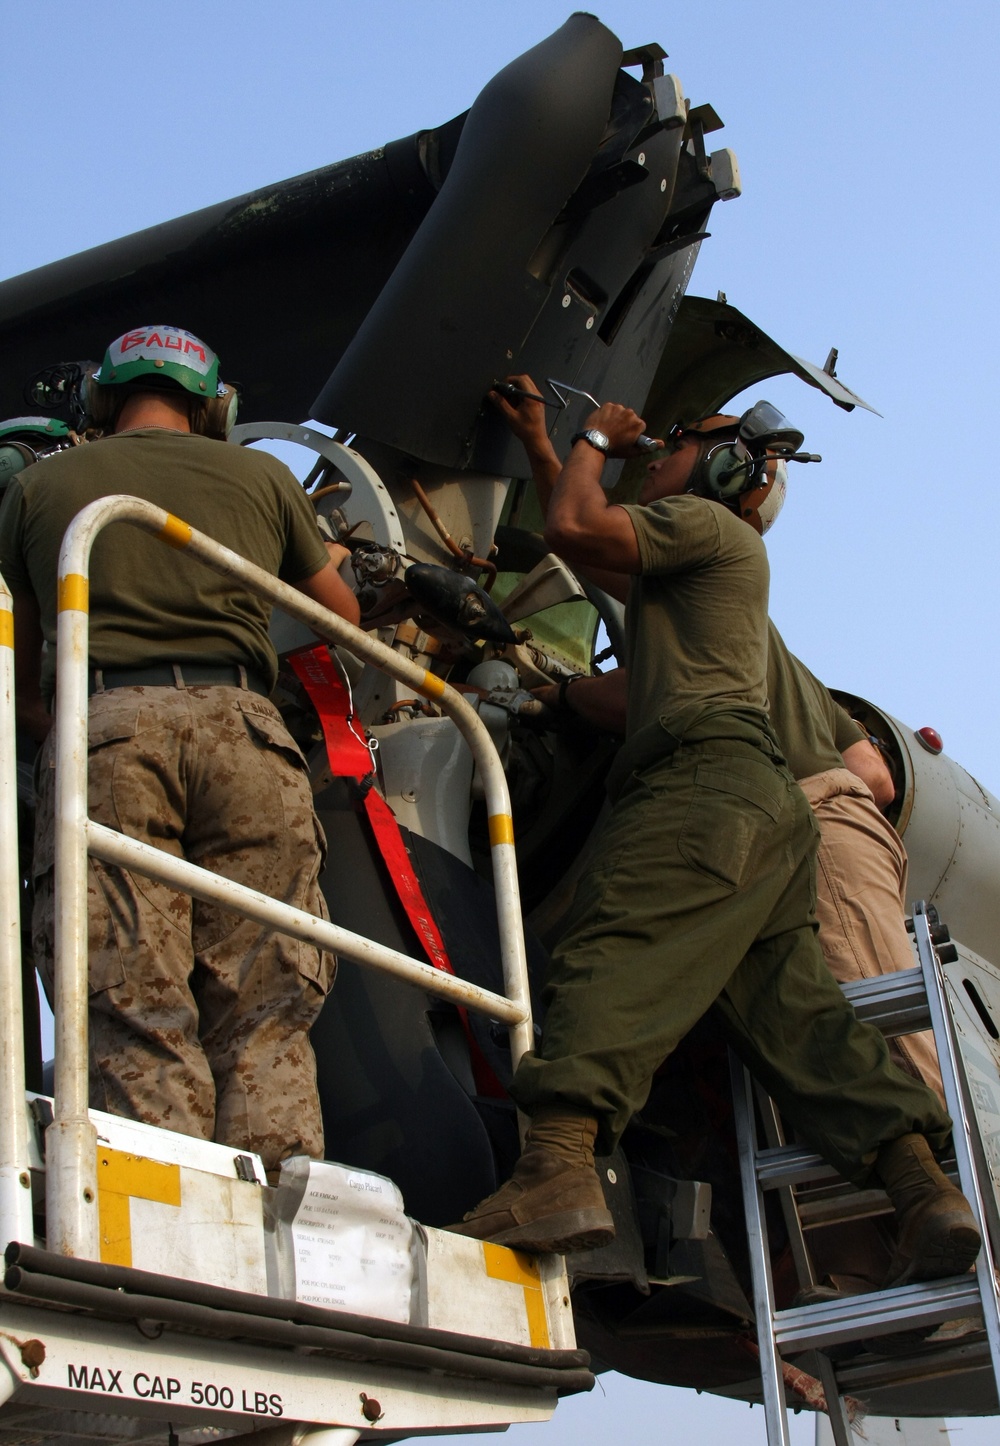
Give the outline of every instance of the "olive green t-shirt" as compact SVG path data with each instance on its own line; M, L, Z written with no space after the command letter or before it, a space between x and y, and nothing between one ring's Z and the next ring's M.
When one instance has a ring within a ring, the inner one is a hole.
M709 715L749 709L766 714L767 615L769 574L766 552L758 533L723 506L690 494L627 508L638 542L642 572L632 580L626 612L626 665L628 670L627 737L658 721L677 737Z
M793 778L803 779L831 769L844 767L842 751L864 737L859 726L833 698L826 687L787 648L773 623L769 621L769 632L767 682L770 718Z
M148 428L112 436L54 455L12 478L0 512L0 570L11 589L33 591L40 605L42 631L49 645L42 680L43 696L54 690L58 554L66 526L88 502L114 493L132 494L156 504L285 581L296 584L319 571L329 560L311 503L289 469L269 454L191 434ZM267 632L271 605L230 579L130 524L116 522L101 531L93 547L90 578L90 663L97 668L143 667L163 662L214 662L254 667L273 685L277 660Z

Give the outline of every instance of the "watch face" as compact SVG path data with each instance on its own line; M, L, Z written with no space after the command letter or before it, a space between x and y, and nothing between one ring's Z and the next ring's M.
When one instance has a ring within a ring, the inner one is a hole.
M597 428L589 428L578 432L571 439L573 444L584 439L589 445L607 455L610 447L610 438Z

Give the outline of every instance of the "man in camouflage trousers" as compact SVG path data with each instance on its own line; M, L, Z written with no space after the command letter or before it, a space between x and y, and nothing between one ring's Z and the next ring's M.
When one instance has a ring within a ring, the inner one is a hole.
M112 525L95 542L91 567L89 814L98 822L316 915L326 914L318 884L325 848L304 759L268 697L276 677L276 657L268 635L269 606L236 583L136 530ZM287 1155L323 1155L322 1125L308 1033L334 977L333 956L153 880L88 860L91 1104L96 1108L259 1153L271 1173ZM288 469L268 455L226 444L236 396L218 380L218 359L201 341L173 327L137 328L112 344L90 387L90 410L112 435L34 465L11 481L0 518L0 566L14 594L19 722L43 745L40 766L33 931L37 959L51 992L55 904L52 877L54 768L52 721L58 548L66 526L83 506L100 496L127 492L161 506L355 623L358 603L336 571L346 552L325 545L308 498Z

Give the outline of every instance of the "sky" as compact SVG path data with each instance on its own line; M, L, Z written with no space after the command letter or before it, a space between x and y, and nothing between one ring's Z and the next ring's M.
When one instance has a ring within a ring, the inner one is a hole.
M948 753L1000 794L995 726L1000 510L996 447L998 289L990 278L998 216L996 83L1000 10L992 0L843 0L823 7L805 0L711 0L660 6L649 0L607 0L596 12L629 46L658 40L693 104L710 101L727 125L711 144L731 146L739 158L745 194L715 209L689 291L713 298L718 290L786 348L821 364L836 345L839 377L883 414L845 413L791 377L755 388L797 422L824 465L795 469L783 515L768 539L772 570L772 614L788 643L827 684L863 695L912 727L937 727ZM500 66L558 27L571 11L567 0L540 0L518 7L479 0L281 0L174 1L170 6L1 2L8 68L0 160L6 222L0 230L0 279L440 123L463 110ZM592 1396L566 1402L550 1427L520 1429L510 1440L581 1446L675 1437L698 1444L738 1430L748 1446L765 1441L762 1411L609 1376ZM966 1423L954 1439L962 1446L984 1446L996 1422ZM810 1422L794 1421L795 1446L813 1438Z

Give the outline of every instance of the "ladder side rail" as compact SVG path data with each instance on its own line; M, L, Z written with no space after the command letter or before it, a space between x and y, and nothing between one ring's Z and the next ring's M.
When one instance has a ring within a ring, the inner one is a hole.
M791 1185L784 1185L777 1190L799 1287L804 1288L816 1285L815 1271L806 1244L802 1227ZM768 1151L784 1148L787 1143L782 1122L777 1107L762 1085L755 1081L755 1092L764 1130ZM760 1189L764 1188L756 1160L755 1166Z
M777 1189L799 1288L803 1289L817 1285L815 1270L806 1242L793 1187L785 1186ZM818 1349L815 1353L816 1372L822 1385L835 1446L853 1446L849 1416L837 1380L834 1363L826 1353ZM768 1149L772 1150L786 1146L785 1132L777 1106L760 1083L753 1083ZM758 1170L758 1190L763 1189Z
M914 937L925 981L935 1040L939 1056L946 1104L953 1121L953 1139L960 1184L974 1214L983 1242L976 1273L996 1388L1000 1395L1000 1300L993 1251L973 1154L969 1116L963 1096L964 1071L955 1036L943 973L932 942L926 904L921 900L913 908Z
M776 1345L774 1324L775 1304L762 1195L757 1178L753 1086L750 1074L731 1050L729 1055L735 1129L739 1154L740 1172L753 1285L754 1307L768 1446L791 1446L781 1361Z
M465 738L479 767L485 788L503 970L513 1065L534 1042L508 788L500 759L478 714L456 690L264 570L160 508L133 496L113 495L92 502L73 519L64 537L59 558L57 656L55 874L56 878L55 971L56 1054L54 1119L47 1132L47 1209L50 1250L94 1259L98 1252L96 1193L96 1133L88 1114L87 855L90 823L87 817L87 737L89 638L89 562L93 541L102 528L117 520L134 524L166 544L191 555L223 575L239 578L243 585L307 624L318 636L347 650L439 704ZM444 975L427 967L436 993L452 996Z
M24 1108L25 1074L20 918L21 888L18 844L14 669L14 627L12 595L0 574L0 859L4 860L0 875L0 1099L6 1102L0 1113L0 1242L33 1240L27 1121Z

